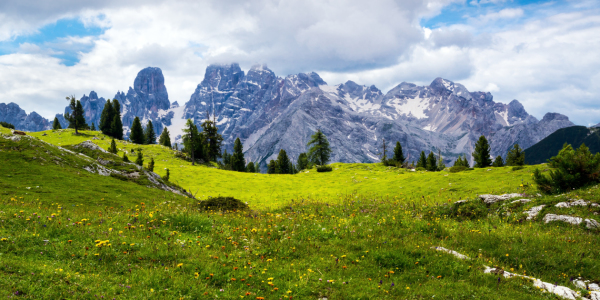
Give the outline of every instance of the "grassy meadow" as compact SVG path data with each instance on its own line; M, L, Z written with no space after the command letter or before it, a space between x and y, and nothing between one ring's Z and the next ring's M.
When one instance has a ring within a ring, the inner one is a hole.
M576 277L600 282L600 239L597 230L558 222L544 224L540 218L547 213L558 213L600 220L598 207L557 208L553 205L573 198L600 203L600 192L597 185L558 196L539 196L531 181L532 166L514 172L510 167L482 169L457 173L439 172L414 172L372 164L333 164L334 172L318 173L314 170L294 175L247 174L220 170L207 166L194 166L176 157L173 151L157 145L141 146L118 142L120 150L142 147L145 158L154 157L158 174L164 175L164 168L170 168L172 181L196 194L200 201L210 196L232 196L250 204L249 212L199 211L198 201L135 183L92 174L77 168L85 163L75 155L58 164L44 161L57 148L40 146L25 139L15 142L0 137L0 297L31 299L422 299L558 299L554 295L533 287L531 281L519 278L507 279L497 275L483 274L484 265L500 267L509 272L530 276L589 294L570 283ZM29 133L53 145L65 146L91 140L106 149L111 141L96 132L87 132L75 137L70 130ZM532 201L528 203L498 202L488 206L476 200L465 213L455 202L486 193L501 194L516 191ZM546 205L536 220L525 220L523 211L542 204ZM461 260L449 254L434 250L435 246L445 247L469 256L470 260ZM0 134L9 134L8 130L0 128Z

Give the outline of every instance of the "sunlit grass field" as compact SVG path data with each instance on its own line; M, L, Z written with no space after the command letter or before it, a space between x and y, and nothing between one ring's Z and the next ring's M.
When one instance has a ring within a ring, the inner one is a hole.
M132 183L79 171L73 166L79 163L75 157L68 166L60 168L31 157L45 157L38 147L29 148L23 139L20 144L0 138L0 179L0 297L32 299L426 299L558 299L555 295L534 288L530 280L483 274L483 266L498 266L509 272L526 275L577 290L570 280L577 277L600 281L600 239L597 231L564 223L543 223L540 218L546 213L561 213L600 220L598 207L554 208L555 203L579 198L600 204L600 193L597 187L575 190L566 195L537 197L531 178L532 166L514 172L510 167L482 169L457 173L439 172L413 172L371 164L335 164L332 173L318 173L314 170L296 175L247 174L196 166L175 157L171 150L156 145L142 146L145 157L154 157L159 175L168 166L172 179L201 199L219 195L236 197L249 204L251 210L239 212L200 211L198 201ZM529 203L480 205L484 211L482 215L466 218L446 213L456 200L475 199L477 194L517 192L534 201ZM70 131L54 132L30 133L52 144L70 145L91 139L98 132L83 132L88 136L73 136ZM522 211L541 204L548 205L536 220L525 221ZM431 248L437 246L455 250L472 258L466 261ZM91 140L106 149L111 140ZM141 146L118 143L121 150ZM583 296L590 292L579 290Z

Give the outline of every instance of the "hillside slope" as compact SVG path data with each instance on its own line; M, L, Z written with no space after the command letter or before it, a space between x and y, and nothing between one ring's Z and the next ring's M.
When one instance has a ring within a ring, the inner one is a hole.
M588 128L584 126L574 126L560 129L553 133L534 145L526 149L525 150L525 159L527 164L537 164L544 163L552 157L557 155L565 143L572 145L574 148L578 148L583 142L589 148L592 153L596 153L600 152L600 129L596 128Z

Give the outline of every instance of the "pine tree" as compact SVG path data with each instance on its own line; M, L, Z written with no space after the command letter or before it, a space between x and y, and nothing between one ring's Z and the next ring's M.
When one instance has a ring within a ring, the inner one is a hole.
M426 169L429 171L437 171L437 162L434 154L432 153L434 152L430 152L427 158L427 164Z
M144 144L145 140L144 133L139 119L136 115L132 124L131 129L130 137L129 138L131 142L138 144Z
M123 138L123 126L121 118L121 113L120 111L121 107L119 101L115 98L112 103L113 107L113 119L111 123L110 128L111 136L120 140L124 139Z
M304 170L309 168L310 161L309 163L308 157L306 153L300 153L298 159L297 169L300 171L300 170Z
M118 150L116 146L116 144L114 138L113 138L111 142L111 144L109 148L108 147L108 152L115 154L117 154Z
M246 164L243 152L243 146L238 136L234 142L234 150L233 154L231 158L231 167L233 171L244 172L246 171Z
M74 96L65 98L70 101L69 109L70 108L72 113L65 113L64 117L69 123L69 128L75 128L75 134L78 134L78 129L84 129L88 128L88 127L85 121L83 108L79 100L76 100Z
M225 149L222 154L221 156L222 158L222 169L227 170L233 170L232 165L232 155L228 153L227 149Z
M191 119L188 119L185 126L183 130L184 133L183 140L185 151L188 152L192 159L192 165L196 164L195 163L196 157L195 157L198 152L201 152L202 144L201 138L197 128Z
M506 165L509 166L521 166L525 164L525 154L518 144L515 144L513 148L508 152L506 160Z
M422 151L420 155L419 160L417 162L416 168L425 168L426 170L427 164L427 160L424 151Z
M275 160L270 160L268 164L267 174L277 174L277 162L276 164Z
M221 157L221 150L223 138L218 132L218 128L215 123L215 122L210 120L210 117L207 113L207 118L202 124L203 131L202 134L206 143L207 151L207 159L210 161L217 161L217 158Z
M491 166L492 162L490 155L490 150L491 152L490 146L486 138L482 135L476 143L474 152L472 154L475 161L475 166L473 167L479 168L483 168Z
M113 136L112 127L112 125L114 117L114 113L113 106L110 99L108 99L102 111L99 126L100 131L104 134L109 136Z
M255 167L254 162L249 162L247 166L246 167L246 172L251 173L255 173L256 171Z
M291 174L290 165L290 161L285 150L281 149L278 155L277 162L278 167L279 165L279 174Z
M62 128L62 127L57 117L56 116L53 122L53 130L63 129Z
M128 155L127 157L126 152L123 153L123 157L122 157L124 162L129 162Z
M168 168L166 168L166 174L163 178L164 181L169 181L170 176L170 172Z
M146 137L144 138L145 144L155 144L156 142L156 136L152 122L149 120L146 127L144 135Z
M149 163L148 164L147 169L151 172L153 172L155 163L153 158L151 158Z
M502 167L504 166L504 162L502 156L500 156L500 155L496 157L492 165L494 167Z
M403 154L403 152L401 144L397 141L394 151L393 160L398 163L403 164L406 159Z
M297 171L293 163L290 160L289 167L290 173L288 174L296 174L297 172Z
M137 157L135 163L140 166L143 166L144 159L143 158L142 149L138 149L137 153Z
M446 167L443 161L443 157L441 155L441 150L438 150L437 169L439 171L441 171L445 169Z
M92 125L90 129L92 131L96 131L96 129L94 124L92 121Z
M167 147L171 148L171 142L169 133L167 127L165 127L159 138L159 144Z
M307 144L307 146L311 146L307 154L311 162L317 165L326 165L329 161L331 153L331 148L326 136L322 133L320 128L316 133L312 135L310 140Z

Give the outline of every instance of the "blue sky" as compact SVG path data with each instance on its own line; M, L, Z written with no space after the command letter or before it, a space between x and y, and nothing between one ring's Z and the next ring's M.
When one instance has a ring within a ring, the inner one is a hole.
M600 58L596 53L600 46L600 2L593 0L544 1L476 0L383 0L372 2L357 0L258 0L251 3L235 0L226 1L144 0L121 1L113 0L90 2L74 0L7 0L0 3L0 101L17 103L27 111L35 110L47 118L64 109L64 96L74 94L79 97L94 90L102 97L111 98L118 91L128 89L139 70L148 66L160 67L163 71L171 101L186 102L203 76L205 67L211 63L239 62L246 71L254 63L265 63L280 76L301 72L317 71L330 85L351 80L361 84L374 85L385 91L404 81L427 85L438 76L461 83L472 91L491 91L495 101L507 103L516 98L539 120L549 110L566 114L577 124L587 125L600 122L600 87L594 83L600 81Z

